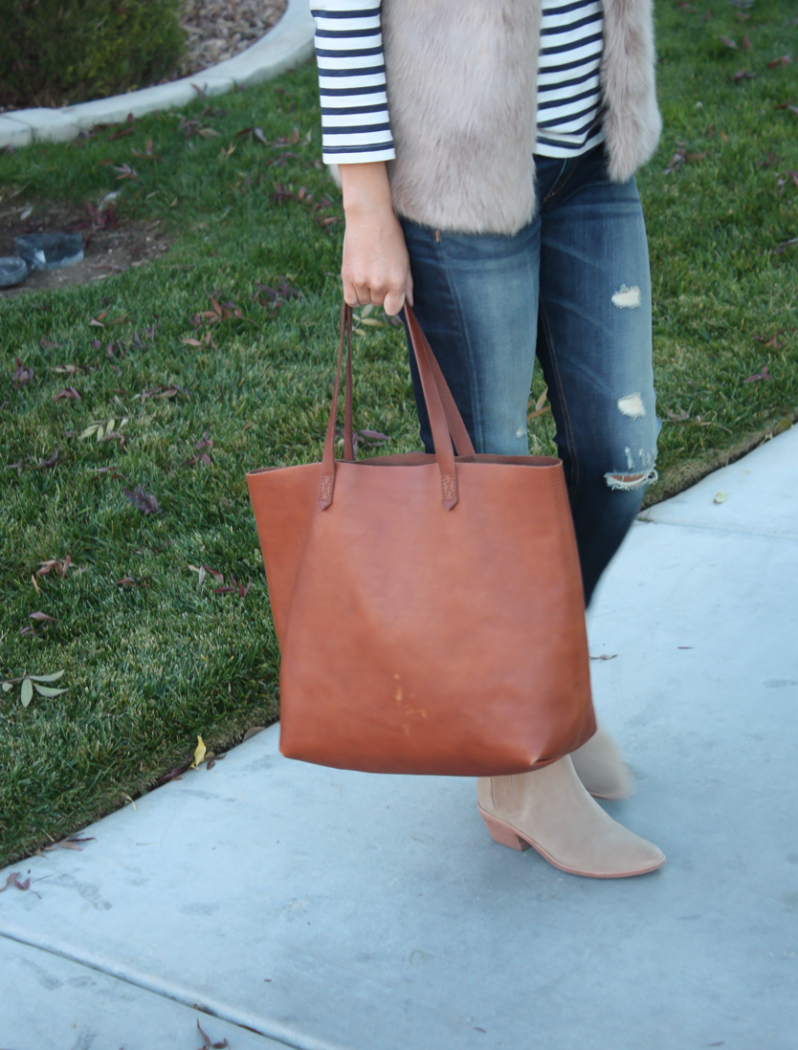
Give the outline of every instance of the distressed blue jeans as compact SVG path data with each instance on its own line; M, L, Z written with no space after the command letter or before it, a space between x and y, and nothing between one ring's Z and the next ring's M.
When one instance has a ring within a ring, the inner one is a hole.
M528 454L527 410L536 355L542 367L556 428L555 438L565 469L581 564L586 603L638 512L645 486L655 478L656 439L659 429L653 389L650 273L644 220L634 178L623 184L611 183L606 176L606 156L602 145L579 157L562 160L536 156L539 209L533 221L515 235L473 235L433 229L402 219L414 283L414 310L440 364L477 451L505 455ZM411 371L425 450L435 450L412 352Z

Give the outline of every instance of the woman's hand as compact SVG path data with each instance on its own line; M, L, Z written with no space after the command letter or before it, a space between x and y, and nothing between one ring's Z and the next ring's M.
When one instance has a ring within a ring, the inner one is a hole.
M412 279L408 254L402 229L393 209L385 162L340 165L346 224L341 275L345 301L351 306L374 304L383 307L388 315L398 314L406 300L412 305Z

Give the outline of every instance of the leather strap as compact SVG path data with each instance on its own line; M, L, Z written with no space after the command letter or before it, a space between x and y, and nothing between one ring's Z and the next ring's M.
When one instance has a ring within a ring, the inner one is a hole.
M440 473L442 504L450 511L459 501L453 442L458 456L474 455L474 448L448 385L410 306L406 304L404 308L413 351L418 367L424 397L431 426ZM325 443L318 494L319 507L323 510L332 504L335 469L334 442L344 343L347 337L347 364L345 388L344 454L346 459L354 460L352 421L352 308L344 304L342 310L338 360L329 422Z
M334 386L330 417L325 442L318 493L318 501L320 509L324 510L331 504L333 494L335 465L334 452L335 430L345 335L348 337L344 442L345 446L344 451L347 458L354 459L352 435L352 356L351 352L352 310L345 302L342 310L336 376Z
M458 456L475 455L475 450L445 378L426 338L415 317L411 308L406 304L404 308L410 330L411 340L417 360L416 342L426 349L433 376L439 392L449 430Z

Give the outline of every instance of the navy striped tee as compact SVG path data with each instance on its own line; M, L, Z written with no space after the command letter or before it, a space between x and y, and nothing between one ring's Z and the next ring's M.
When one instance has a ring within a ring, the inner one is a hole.
M319 76L322 123L323 157L326 163L351 163L394 159L395 154L388 113L380 15L380 0L311 0L311 10L316 22L315 43ZM583 153L603 140L599 75L603 44L603 17L601 0L542 0L541 42L538 73L537 154L563 158Z

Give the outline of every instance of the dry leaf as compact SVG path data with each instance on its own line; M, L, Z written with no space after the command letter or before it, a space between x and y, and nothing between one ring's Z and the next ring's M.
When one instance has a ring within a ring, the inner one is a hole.
M201 764L206 754L207 749L200 735L197 738L198 742L193 754L193 760L189 768L197 768L199 764Z
M155 514L160 512L158 501L154 495L146 492L139 484L133 492L123 487L123 491L126 496L135 506L146 514Z
M229 1046L228 1042L226 1038L216 1043L211 1042L210 1038L202 1029L197 1018L197 1027L203 1040L203 1046L202 1050L222 1050Z
M728 498L727 493L723 491L716 492L713 502L719 504L726 502L727 498Z
M242 739L242 743L243 742L247 741L267 728L268 727L262 726L253 726L246 731Z

